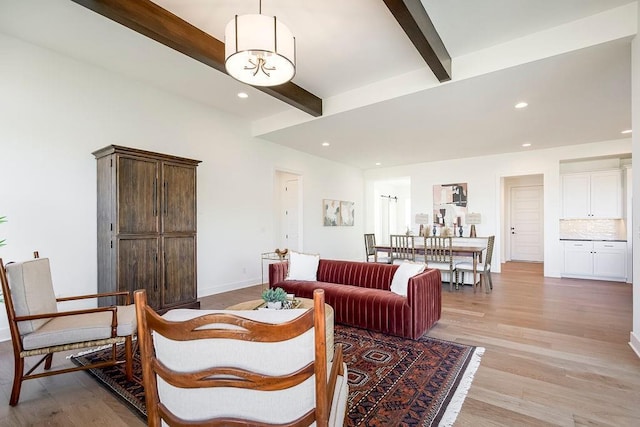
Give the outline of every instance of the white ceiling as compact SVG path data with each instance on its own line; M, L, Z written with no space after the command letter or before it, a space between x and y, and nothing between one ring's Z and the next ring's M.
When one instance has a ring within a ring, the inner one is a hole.
M630 37L603 36L601 43L595 28L587 34L572 33L570 25L576 21L636 1L630 0L421 0L453 59L454 81L439 85L382 0L263 0L262 13L276 16L296 35L298 68L294 83L324 99L325 116L315 119L277 100L68 0L0 0L0 31L189 98L262 125L256 135L267 140L364 169L373 167L377 161L387 166L522 150L521 143L531 142L529 150L621 138L620 131L631 127ZM257 13L258 0L155 0L155 2L222 41L225 24L236 14ZM584 47L554 53L553 44L577 43L573 40L552 40L548 56L536 52L537 59L510 63L511 55L492 59L491 53L513 42L564 25L567 38L586 39ZM458 78L456 70L465 70L466 60L479 52L487 52L487 59L504 65L491 72L476 72ZM529 108L515 111L512 105L523 99L529 102ZM236 93L243 90L250 94L249 100L238 100ZM418 75L419 82L407 90L406 81ZM381 92L379 82L389 82ZM321 147L323 141L330 141L330 147Z

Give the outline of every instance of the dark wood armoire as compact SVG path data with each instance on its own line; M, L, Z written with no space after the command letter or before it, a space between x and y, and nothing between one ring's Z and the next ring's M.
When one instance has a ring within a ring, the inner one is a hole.
M119 146L110 145L93 153L97 160L97 268L99 292L146 290L149 305L161 312L171 308L200 307L197 298L196 237L196 168L200 161ZM102 301L106 305L114 301Z

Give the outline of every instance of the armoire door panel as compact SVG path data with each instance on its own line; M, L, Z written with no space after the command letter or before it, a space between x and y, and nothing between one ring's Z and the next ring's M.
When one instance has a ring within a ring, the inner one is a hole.
M158 172L159 162L146 159L121 156L118 161L117 167L118 209L118 232L127 234L146 233L155 233L159 231L159 201L160 201Z
M168 163L164 162L162 166L162 204L161 208L162 212L162 233L181 232L195 232L196 228L196 171L195 167Z
M164 284L163 293L163 305L168 306L179 303L196 300L196 237L195 236L163 237L163 280Z
M150 305L155 308L161 307L161 292L160 261L159 239L155 237L146 238L140 237L135 238L120 238L118 241L118 282L120 291L125 290L131 292L140 289L145 289L147 292L147 298Z

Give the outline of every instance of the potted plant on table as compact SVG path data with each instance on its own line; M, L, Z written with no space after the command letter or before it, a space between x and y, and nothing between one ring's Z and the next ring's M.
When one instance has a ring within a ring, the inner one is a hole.
M284 303L287 299L287 295L283 288L271 288L267 289L262 292L262 299L266 302L267 308L277 309L281 309Z

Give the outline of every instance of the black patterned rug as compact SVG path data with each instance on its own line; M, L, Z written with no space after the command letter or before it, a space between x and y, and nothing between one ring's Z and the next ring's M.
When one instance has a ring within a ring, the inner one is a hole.
M349 396L348 409L345 426L449 426L453 424L470 386L484 349L424 336L415 341L336 324L334 335L335 343L343 343L344 359L348 367ZM102 385L125 402L142 418L147 420L139 357L137 353L134 362L134 381L126 381L123 365L89 371ZM105 349L71 357L73 362L80 365L108 358L110 349Z

